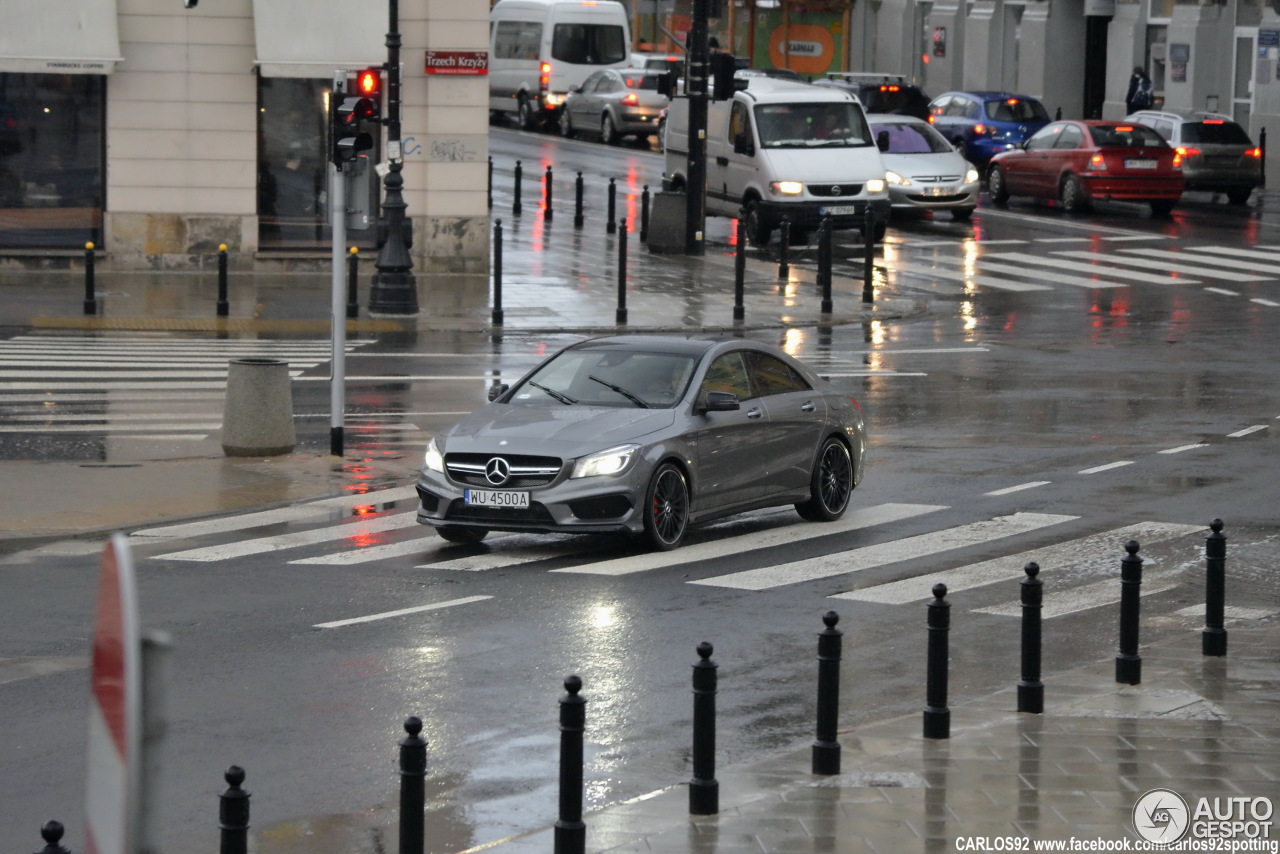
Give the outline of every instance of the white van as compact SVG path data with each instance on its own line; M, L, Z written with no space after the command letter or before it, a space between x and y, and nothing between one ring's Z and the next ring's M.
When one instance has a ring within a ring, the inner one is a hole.
M874 239L882 239L890 211L884 165L861 106L855 97L844 91L765 77L752 77L730 100L709 101L706 148L706 211L711 215L738 217L742 211L748 238L754 245L765 245L785 214L790 217L793 242L818 228L824 216L830 215L833 229L865 228L868 207L875 210ZM679 191L687 189L688 99L678 97L671 102L666 127L664 188Z
M520 127L531 129L544 122L554 125L567 93L600 68L628 66L631 58L628 19L625 7L615 0L499 0L490 12L490 60L489 65L490 107L492 114L516 113Z

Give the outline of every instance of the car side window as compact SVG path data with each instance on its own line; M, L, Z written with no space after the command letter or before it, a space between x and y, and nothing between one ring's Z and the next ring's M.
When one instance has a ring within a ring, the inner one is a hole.
M729 129L728 138L731 142L737 139L739 134L746 133L748 138L751 136L748 121L748 112L746 107L740 103L735 102L732 107L729 122Z
M606 93L614 89L614 81L610 75L606 74L600 74L595 87L595 92Z
M603 76L603 72L595 72L587 77L583 83L582 88L584 92L591 92L595 90Z
M935 100L929 107L929 111L932 115L937 116L945 115L952 98L948 96L942 96Z
M740 400L749 399L752 395L747 371L743 359L742 351L733 351L720 356L710 365L702 384L702 391L730 392L737 395Z
M1080 147L1084 139L1083 134L1079 127L1075 125L1066 125L1054 145L1054 149L1075 149Z
M1026 150L1046 150L1056 147L1057 141L1067 126L1062 124L1053 124L1042 129L1028 139L1025 146Z
M947 109L946 115L948 116L964 118L969 117L976 105L974 102L967 98L957 96L953 96L952 100Z
M753 351L746 354L749 367L751 384L756 396L761 397L797 391L807 391L810 387L801 375L786 363L768 354Z
M1153 123L1154 129L1167 141L1171 141L1173 136L1174 130L1173 123L1165 120L1158 120Z

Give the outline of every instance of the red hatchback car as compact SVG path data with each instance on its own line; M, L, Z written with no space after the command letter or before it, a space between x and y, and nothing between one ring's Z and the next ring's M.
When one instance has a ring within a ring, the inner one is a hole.
M1168 215L1184 190L1181 157L1155 130L1140 124L1111 121L1054 121L1040 130L1020 147L996 154L988 170L988 193L994 204L1004 205L1012 194L1058 200L1063 210L1074 212L1086 209L1092 200L1121 200L1148 203L1155 215Z

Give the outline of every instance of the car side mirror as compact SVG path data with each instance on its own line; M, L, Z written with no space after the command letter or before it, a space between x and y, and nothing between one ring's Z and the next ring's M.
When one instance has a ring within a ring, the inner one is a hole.
M509 389L509 385L504 383L500 383L490 387L487 395L488 401L492 402L496 400L500 397L506 394Z
M729 392L707 391L703 395L699 408L701 412L730 411L737 411L740 407L738 395Z
M750 136L747 132L740 132L734 137L733 149L735 153L751 156L755 155L753 142Z
M887 130L883 130L877 133L876 140L877 148L882 152L889 151L889 133Z

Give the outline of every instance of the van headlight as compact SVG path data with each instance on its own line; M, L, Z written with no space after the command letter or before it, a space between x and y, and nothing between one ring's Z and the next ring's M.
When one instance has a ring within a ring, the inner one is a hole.
M437 441L434 437L430 441L424 455L424 467L429 470L442 473L444 470L443 457L438 448Z
M798 195L803 193L804 186L801 182L789 181L776 181L768 184L772 193L784 195Z
M872 194L883 194L886 190L886 181L882 179L871 179L866 182L865 188L867 193Z
M905 187L911 186L911 182L904 177L893 171L887 171L885 175L885 180L887 183ZM871 187L869 181L868 186L868 192L876 192Z
M621 474L628 469L640 449L640 445L629 444L615 447L584 457L576 461L570 476L571 479L596 476L608 476Z

